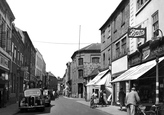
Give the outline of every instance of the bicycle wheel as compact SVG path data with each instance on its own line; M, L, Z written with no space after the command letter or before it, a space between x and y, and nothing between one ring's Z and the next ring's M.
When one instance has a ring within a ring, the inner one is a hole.
M153 111L148 111L144 112L147 114L144 115L155 115L157 114Z

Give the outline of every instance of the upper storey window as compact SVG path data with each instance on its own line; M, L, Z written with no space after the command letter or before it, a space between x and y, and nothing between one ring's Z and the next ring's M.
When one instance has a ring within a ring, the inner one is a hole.
M156 11L152 16L153 26L152 24L153 28L153 35L154 37L158 36L158 32L155 30L159 29L159 20L158 11Z
M99 57L93 57L92 59L92 63L99 63Z
M120 54L120 42L116 43L116 58L118 58Z
M102 35L101 33L102 39L102 43L105 43L105 31L102 31Z
M121 21L121 25L124 25L125 23L126 16L125 18L126 14L125 16L125 8L123 8L121 12L121 16L122 20Z
M108 40L111 36L111 27L112 26L108 25Z
M139 9L148 1L150 0L137 0L137 9Z
M122 39L121 41L122 45L121 43L122 50L122 53L123 55L126 54L126 37Z
M137 0L137 11L136 15L148 4L151 0Z
M83 65L83 58L79 58L78 60L78 64L81 65Z

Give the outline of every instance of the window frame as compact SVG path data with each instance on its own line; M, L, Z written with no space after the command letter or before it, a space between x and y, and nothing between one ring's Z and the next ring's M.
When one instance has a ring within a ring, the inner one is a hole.
M78 65L80 65L78 66L83 65L83 58L78 58Z
M78 72L78 78L83 78L84 74L84 73L83 69L79 69Z
M159 14L158 10L152 14L152 24L153 36L155 37L159 35L159 33L155 30L159 29ZM156 18L154 21L155 16Z
M121 41L121 53L122 55L126 54L126 50L127 48L126 43L127 45L126 41L127 37L125 36Z
M126 20L125 15L125 6L121 11L121 28L125 23L125 18Z
M116 43L116 57L117 59L120 55L120 41Z
M100 63L100 58L98 57L92 57L92 63Z

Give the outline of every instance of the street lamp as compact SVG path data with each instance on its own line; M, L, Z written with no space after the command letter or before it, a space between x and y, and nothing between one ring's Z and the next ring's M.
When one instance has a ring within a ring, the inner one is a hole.
M159 104L159 67L158 69L159 59L158 52L153 52L155 53L156 61L156 97L155 104ZM162 40L163 38L163 32L159 29L158 29L154 32L156 33L160 31L161 33L161 38L153 40L152 42L151 40L150 47L151 50L157 48Z

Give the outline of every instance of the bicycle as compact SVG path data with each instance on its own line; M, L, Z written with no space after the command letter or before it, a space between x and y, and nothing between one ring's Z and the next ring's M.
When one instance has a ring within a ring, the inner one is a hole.
M146 106L142 105L137 105L136 107L136 111L135 115L158 115L155 113L156 112L152 110L146 111L145 112Z

